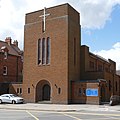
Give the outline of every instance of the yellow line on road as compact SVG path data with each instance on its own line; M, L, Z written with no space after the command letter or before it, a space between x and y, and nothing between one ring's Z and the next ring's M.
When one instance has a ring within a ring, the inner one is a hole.
M36 120L40 120L38 118L33 115L33 114L28 111L25 111Z
M71 118L74 118L76 120L83 120L81 119L80 119L74 116L63 113L62 114Z

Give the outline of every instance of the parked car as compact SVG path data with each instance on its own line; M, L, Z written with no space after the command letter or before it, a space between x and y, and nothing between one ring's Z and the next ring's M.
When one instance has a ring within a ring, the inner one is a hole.
M12 94L4 94L0 96L0 103L13 103L11 104L19 103L23 103L24 101L25 100L21 97L16 96L18 95Z
M110 101L109 105L111 106L115 105L120 104L120 96L116 95L114 95L110 97Z

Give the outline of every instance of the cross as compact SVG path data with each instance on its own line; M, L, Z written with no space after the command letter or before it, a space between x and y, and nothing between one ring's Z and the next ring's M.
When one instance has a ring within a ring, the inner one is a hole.
M44 6L44 14L38 17L43 17L43 32L45 32L46 19L46 16L49 16L51 14L46 14L46 8Z

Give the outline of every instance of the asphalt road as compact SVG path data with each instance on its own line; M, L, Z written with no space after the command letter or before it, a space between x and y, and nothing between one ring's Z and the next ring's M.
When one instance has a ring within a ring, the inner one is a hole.
M0 120L120 120L120 112L116 112L102 111L104 112L100 111L95 112L93 111L87 111L71 112L59 112L43 111L33 111L17 110L12 110L0 109Z

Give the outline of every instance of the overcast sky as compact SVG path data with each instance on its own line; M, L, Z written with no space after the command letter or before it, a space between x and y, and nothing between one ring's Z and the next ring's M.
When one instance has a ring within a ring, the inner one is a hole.
M24 29L25 14L34 11L42 9L45 7L50 7L68 2L69 3L79 12L80 12L80 17L81 21L80 23L82 26L82 44L85 44L89 46L91 51L104 57L107 59L109 58L117 62L117 69L120 69L120 18L120 0L0 0L0 40L4 40L7 37L12 37L13 40L18 40L19 42L19 46L22 50L23 49Z

